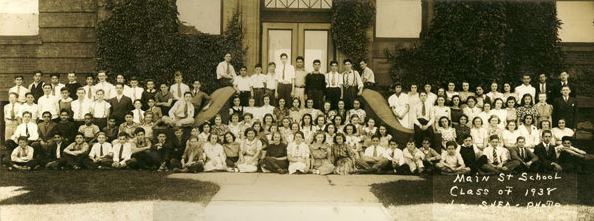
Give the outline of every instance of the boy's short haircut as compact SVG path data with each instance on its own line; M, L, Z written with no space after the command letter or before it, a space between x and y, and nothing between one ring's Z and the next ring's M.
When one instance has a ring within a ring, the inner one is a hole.
M131 115L129 116L134 116L133 112L131 111L127 112L126 111L125 116Z
M43 116L47 114L49 114L51 118L51 112L47 111L45 111L40 115Z
M70 114L70 112L66 109L61 109L60 112L60 114L65 113Z
M92 78L94 79L94 75L93 74L89 74L87 75L86 75L85 79Z
M152 82L154 83L154 80L150 78L148 79L147 80L146 78L145 83Z
M84 138L84 134L79 132L80 133L76 133L75 136L75 137L80 136ZM98 135L102 135L101 134L105 135L105 133L103 132L99 132Z
M491 141L495 139L499 140L499 136L497 135L492 135L489 137L489 141Z
M302 56L297 56L296 59L297 62L299 60L304 61L304 57Z
M520 140L524 140L525 142L525 137L523 136L518 136L516 140L516 143L520 141Z
M91 113L87 113L84 115L85 117L88 116L92 119L93 119L93 115Z
M102 131L98 133L97 136L107 136L105 132ZM84 135L83 136L84 138Z
M139 77L133 76L132 76L129 81L139 81L138 78Z
M193 96L192 92L188 91L187 90L184 94L184 96L188 94L191 94L189 95Z
M41 87L43 88L47 87L45 86L50 87L50 89L54 87L50 84L45 84Z
M351 59L348 58L343 60L343 64L346 64L347 62L352 64L352 63Z
M52 73L51 75L50 73L50 78L53 77L55 77L60 78L60 74L56 73Z
M275 62L270 62L269 61L268 66L272 66L272 65L276 66Z
M61 92L65 91L69 91L68 88L64 87L63 86L60 90Z
M373 134L371 137L372 141L375 137L376 138L380 139L380 136L377 134Z
M286 53L282 53L280 56L280 58L285 57L289 58L288 57L288 55Z
M182 131L183 128L181 127L174 127L173 130L176 131Z
M165 135L166 137L167 133L164 131L159 131L157 134L157 136L161 135Z
M253 120L253 114L251 113L244 113L243 117L245 118L247 116L251 117Z
M447 143L446 141L446 148L452 146L453 146L455 149L457 145L456 142L452 141L448 141Z
M398 144L397 140L393 138L389 140L389 143L394 143Z
M118 86L119 85L123 87L124 87L124 84L120 82L116 82L114 85L114 86Z
M319 59L315 59L313 62L313 64L317 64L315 63L321 64L321 61Z
M140 127L139 127L135 129L134 132L135 135L141 132L144 133L146 133L144 129Z
M17 142L23 141L27 141L27 137L25 136L19 136L17 140Z
M333 59L330 63L330 65L336 64L337 66L338 64L338 62L334 60Z
M32 113L28 111L24 111L22 114L22 116L27 115L29 115L31 118L32 114Z
M57 131L53 133L53 136L59 135L58 136L62 137L62 133L59 131Z
M247 67L244 65L242 65L240 69L241 71L241 69L245 69L247 72Z
M561 140L562 140L562 142L568 141L572 142L572 137L568 136L563 136Z
M21 75L18 75L13 78L15 79L19 79L19 78L23 80L25 78Z
M411 138L411 140L410 138L407 142L407 144L410 143L414 143L412 144L416 143L413 141L415 140Z
M43 72L40 70L35 70L37 71L33 71L32 74L35 75L38 73L41 75L43 75Z
M128 135L128 133L124 132L120 132L119 134L118 132L118 137L127 137Z
M360 62L364 62L366 65L367 63L366 59L361 59Z
M423 137L422 141L424 142L425 141L431 142L430 138L428 137Z
M259 63L255 65L255 68L262 68L262 65Z
M176 71L174 75L174 77L183 77L182 73L180 71Z
M13 95L18 98L18 94L15 92L11 92L10 91L9 96Z
M76 72L74 71L70 71L66 74L70 75L68 74L72 74L76 75Z
M150 100L155 101L155 98L151 97L150 96L147 100L147 102L152 101Z

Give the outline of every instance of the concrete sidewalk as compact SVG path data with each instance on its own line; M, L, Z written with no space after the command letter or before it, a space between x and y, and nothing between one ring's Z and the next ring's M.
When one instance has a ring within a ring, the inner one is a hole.
M371 184L395 181L404 179L409 180L422 179L416 176L362 175L339 176L335 175L322 176L316 175L287 175L260 173L247 174L237 173L200 173L196 174L173 174L168 178L193 179L214 182L222 187L199 217L205 220L305 220L392 220L386 209L380 204L378 199L369 191Z

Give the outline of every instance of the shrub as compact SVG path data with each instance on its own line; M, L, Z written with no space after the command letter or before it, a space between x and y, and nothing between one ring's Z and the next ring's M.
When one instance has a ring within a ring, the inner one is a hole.
M460 82L467 79L473 87L494 80L500 82L504 81L519 82L522 73L540 73L557 74L564 68L563 55L560 49L557 32L560 22L556 17L555 1L539 2L457 1L437 1L434 8L434 17L427 32L422 35L420 43L410 48L400 49L394 53L386 51L392 66L390 73L393 81L407 83L415 82L420 83L431 83L442 87L448 81Z
M184 81L189 83L195 80L201 80L203 90L209 93L220 87L216 79L216 67L228 51L233 55L232 64L237 67L242 63L247 49L242 46L244 31L240 18L240 13L236 12L222 35L212 35L203 33L185 34L179 32L180 23L177 18L178 14L175 1L151 0L122 0L110 2L106 7L111 10L111 16L97 25L97 70L107 70L109 78L114 78L116 74L123 74L128 79L132 76L136 76L141 80L152 78L158 83L172 84L173 80L173 74L178 70L184 73Z
M368 0L335 0L333 3L333 12L331 30L335 46L340 51L352 59L359 60L365 58L368 52L368 48L369 40L366 35L367 30L375 23L375 6Z

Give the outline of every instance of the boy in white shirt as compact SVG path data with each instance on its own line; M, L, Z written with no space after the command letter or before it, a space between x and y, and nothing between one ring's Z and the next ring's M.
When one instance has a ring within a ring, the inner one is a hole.
M43 89L44 95L39 98L38 101L38 113L42 113L48 111L50 112L52 116L52 120L57 119L58 117L59 108L58 99L56 96L52 95L52 85L48 84L47 84L43 86Z
M9 90L9 94L12 93L16 93L17 95L17 101L21 103L27 102L26 101L26 95L29 91L29 89L23 86L22 87L24 77L20 75L15 77L15 86L10 88Z
M387 154L385 158L391 161L391 165L395 174L406 174L410 171L407 165L403 156L403 151L398 148L398 144L395 139L390 139L389 142L389 148L386 150Z
M50 75L50 80L52 89L51 94L52 95L58 97L60 96L60 92L63 87L65 87L65 85L59 82L60 75L55 73Z
M136 109L132 110L134 119L133 121L138 124L140 124L144 122L144 115L145 111L142 110L142 104L140 100L135 100L137 101L133 101L134 108Z
M111 144L106 142L106 136L104 132L100 132L97 137L98 142L94 144L89 153L89 159L83 162L87 169L92 169L96 168L100 169L112 167L114 153Z
M132 147L130 142L127 141L128 134L124 132L118 133L118 139L112 142L113 152L113 160L112 167L121 169L125 168L130 167L137 161L131 158L132 153L131 152Z
M102 89L104 92L104 98L106 99L110 99L116 96L116 89L114 85L106 81L107 76L105 71L99 71L97 75L99 82L94 86L92 90L96 93L97 90Z
M93 101L95 100L95 94L96 92L94 86L94 79L93 75L87 75L85 80L86 84L83 88L85 91L85 96L88 100Z
M87 113L91 113L92 101L88 100L90 99L85 99L85 90L81 87L82 88L78 88L76 94L77 98L78 99L71 102L71 106L73 117L74 122L79 126L83 124L84 124L84 117Z
M375 87L375 78L374 73L367 65L367 61L364 59L362 59L359 63L363 73L362 74L361 78L365 88L372 89L376 88Z
M446 144L446 151L441 153L441 158L440 162L435 165L440 170L442 174L448 175L463 174L467 174L471 171L469 167L466 167L461 155L456 150L457 144L453 141L448 141Z
M406 145L406 147L403 151L403 156L407 165L408 165L411 174L423 174L424 170L424 167L422 159L423 159L423 154L415 145L415 144L414 140L409 140Z
M104 91L100 89L96 91L96 98L95 102L91 101L91 112L93 116L94 120L94 123L102 129L106 126L107 126L107 122L110 116L111 104L107 101L104 98Z
M265 92L270 98L270 104L274 106L276 106L276 85L277 84L276 79L276 72L275 74L276 65L273 61L268 64L268 72L265 76L265 80L264 82L265 88Z
M22 118L24 112L28 112L32 114L31 115L32 122L37 122L38 116L38 106L35 102L34 104L35 99L34 95L30 92L26 94L26 102L21 105L19 110L17 114L17 118Z
M363 170L360 170L359 173L374 173L381 174L383 169L390 165L390 160L388 160L389 156L385 148L379 145L380 139L378 135L373 135L371 139L372 145L366 148L363 156L361 159L357 159L356 162L357 167L363 168Z
M9 160L5 161L9 169L10 170L14 169L23 170L30 170L38 165L34 159L34 147L28 146L27 137L21 136L18 139L18 146L12 152Z
M173 97L174 103L179 100L184 100L184 95L186 92L190 92L190 87L182 82L183 80L183 76L181 72L180 71L176 71L174 75L174 77L175 83L170 86L170 92L172 93Z
M262 99L264 94L265 94L265 85L266 77L267 76L262 73L262 68L261 64L256 64L255 67L254 73L250 77L252 82L253 96L256 102L256 106L260 107L263 103Z
M192 96L192 92L188 91L184 94L184 98L182 101L176 102L173 106L169 111L169 116L163 116L163 122L173 127L181 127L182 125L191 124L194 122L194 107L191 102Z
M129 97L131 98L132 102L133 102L136 100L140 100L144 91L145 90L141 87L139 87L139 83L138 78L134 77L131 77L130 82L129 80L130 86L127 91L127 93L125 88L124 94Z
M252 77L251 79L247 74L247 67L243 66L240 70L240 76L235 77L233 84L234 88L239 96L241 103L242 106L247 106L248 104L249 98L254 96L253 85Z
M12 136L16 129L19 123L18 115L17 115L20 110L21 104L18 103L17 99L18 95L14 92L10 92L8 98L9 96L9 103L4 106L4 111L5 133L5 138L8 138Z
M509 150L500 145L499 137L497 135L493 135L489 137L489 144L483 151L484 155L488 158L487 163L492 166L499 171L495 172L498 173L510 171L510 168L514 168L518 165L514 165L519 162L511 161Z

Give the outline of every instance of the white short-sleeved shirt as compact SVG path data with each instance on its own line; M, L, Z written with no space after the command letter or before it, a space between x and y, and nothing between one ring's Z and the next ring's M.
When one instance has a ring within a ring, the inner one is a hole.
M108 101L103 100L102 102L97 101L93 102L92 106L93 116L95 118L105 118L109 116L107 116L107 112L110 108L111 106Z
M264 88L264 82L266 82L266 75L262 74L254 74L251 76L250 77L252 81L252 87L255 88Z
M58 102L59 98L55 96L49 95L44 95L38 99L38 113L42 114L46 111L50 112L52 116L52 119L56 119L58 116L59 103Z
M234 80L233 84L234 83L240 91L250 91L250 89L253 85L253 82L251 77L247 77L237 76Z

